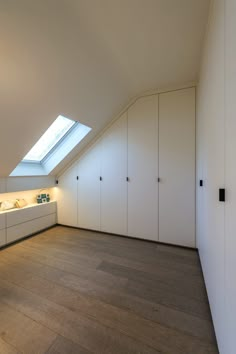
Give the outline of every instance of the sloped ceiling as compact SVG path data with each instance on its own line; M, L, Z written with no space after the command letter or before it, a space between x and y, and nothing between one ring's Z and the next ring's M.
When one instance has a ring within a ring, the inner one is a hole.
M148 90L197 80L202 45L207 18L209 2L205 0L42 0L38 1L26 0L0 0L0 176L8 176L29 150L57 116L61 114L91 126L93 130L81 146L71 153L70 158L95 136L133 96Z

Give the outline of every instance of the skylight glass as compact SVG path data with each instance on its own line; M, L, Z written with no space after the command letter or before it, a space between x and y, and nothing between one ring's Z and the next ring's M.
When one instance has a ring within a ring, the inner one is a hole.
M47 155L63 138L66 134L76 123L76 122L63 116L59 115L55 121L51 125L38 141L24 158L23 161L26 162L28 161L33 162L41 162Z

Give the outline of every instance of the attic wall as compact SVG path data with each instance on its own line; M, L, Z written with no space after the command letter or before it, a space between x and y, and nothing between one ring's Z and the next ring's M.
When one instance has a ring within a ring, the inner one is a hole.
M8 193L22 191L23 191L46 188L50 188L55 186L55 177L51 176L45 176L41 177L16 177L0 178L0 193Z
M236 4L234 0L212 0L207 34L206 39L197 98L197 180L203 179L203 187L197 187L197 241L213 319L220 354L234 354L236 345L235 334L236 302L236 284L235 280L236 258L236 241L235 237L236 223L235 213L236 209L236 166L235 162L236 150L236 141L235 137L236 125L236 103L235 99L236 85L236 48L235 41L236 21ZM219 199L219 189L225 189L225 202Z
M0 202L7 200L9 200L24 199L27 203L28 205L37 203L36 198L39 193L40 189L36 189L34 190L29 190L19 191L8 193L0 193ZM49 193L51 202L52 201L55 200L55 187L51 188L46 188L47 193Z
M1 63L0 70L0 118L1 122L0 137L0 176L7 178L53 121L61 114L91 127L92 131L51 174L56 174L104 129L116 112L120 111L131 98L143 91L197 80L201 48L207 15L209 0L145 0L97 1L54 0L45 2L28 0L0 2L0 21L1 25L0 38Z
M197 86L197 83L192 81L193 82L189 82L176 85L173 85L158 89L154 90L150 90L142 93L134 97L120 110L118 114L114 116L110 119L108 124L98 133L96 135L92 135L91 139L87 143L83 144L83 140L81 145L81 149L77 150L74 150L72 154L70 155L70 159L68 158L64 160L62 164L57 168L53 171L58 179L68 168L69 168L91 148L99 141L106 132L132 105L140 98L152 95L154 95L174 91Z

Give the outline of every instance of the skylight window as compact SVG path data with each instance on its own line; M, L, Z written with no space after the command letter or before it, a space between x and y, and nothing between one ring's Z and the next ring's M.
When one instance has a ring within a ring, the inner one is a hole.
M25 157L24 156L23 162L41 162L58 143L62 140L72 127L76 125L76 122L61 115L59 115L55 121L51 125L47 130L41 137Z
M91 128L77 121L72 120L60 115L57 118L23 159L10 174L10 176L38 176L47 175L55 170L55 169L85 137L91 130Z

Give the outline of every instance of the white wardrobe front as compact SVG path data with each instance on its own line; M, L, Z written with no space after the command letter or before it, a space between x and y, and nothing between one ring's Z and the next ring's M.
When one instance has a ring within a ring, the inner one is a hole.
M189 88L165 93L159 95L159 176L160 180L159 187L159 241L167 243L178 244L190 247L195 247L195 88Z
M101 185L101 230L105 232L109 232L117 234L126 235L127 233L127 153L127 113L125 112L106 132L103 137L101 143L101 178L102 176Z
M101 230L100 211L100 205L101 193L100 189L101 169L101 143L99 142L91 148L79 161L78 166L78 226L82 228L97 230Z
M135 237L157 241L158 239L158 181L157 183L158 174L158 95L153 95L138 99L128 110L128 176L129 180L128 185L128 235Z
M69 169L59 180L59 186L66 195L58 201L59 207L59 222L78 227L134 237L186 246L195 246L195 111L195 89L191 88L164 94L146 96L138 99L119 119L115 121L97 142L82 157L78 162L76 167ZM60 203L68 204L68 210L64 211L65 215L62 215Z
M77 215L78 211L77 192L77 163L76 163L64 172L62 176L58 180L59 183L56 189L57 209L57 213L58 223L60 224L77 227L78 225Z

